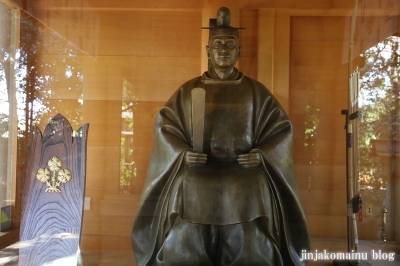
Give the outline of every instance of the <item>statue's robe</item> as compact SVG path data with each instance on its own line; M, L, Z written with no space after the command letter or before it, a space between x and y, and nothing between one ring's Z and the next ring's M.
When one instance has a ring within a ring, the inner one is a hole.
M309 249L309 240L305 217L299 199L292 160L293 146L293 130L292 125L283 109L269 91L260 83L242 75L236 69L229 80L217 80L210 71L183 84L160 110L155 123L153 138L153 145L148 173L139 208L132 232L132 244L138 265L153 265L156 255L175 220L179 216L186 222L210 225L225 225L249 222L260 219L278 247L284 265L302 265L301 252ZM185 166L184 159L186 151L192 150L192 117L191 90L197 87L204 88L206 92L204 138L204 151L208 156L206 165ZM244 168L237 163L238 155L257 151L261 157L261 166L257 168Z

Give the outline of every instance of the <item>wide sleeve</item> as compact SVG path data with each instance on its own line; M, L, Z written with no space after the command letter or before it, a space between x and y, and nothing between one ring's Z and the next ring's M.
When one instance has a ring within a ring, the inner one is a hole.
M305 215L299 198L297 185L294 172L293 153L293 129L292 124L284 110L270 92L261 84L255 82L253 85L253 92L259 97L255 97L255 114L254 118L255 124L255 150L261 154L262 158L262 169L269 180L271 187L276 198L280 221L276 221L279 225L279 240L282 257L286 260L285 265L304 265L305 262L300 260L302 250L309 250L310 246L308 230Z
M160 229L166 219L166 205L178 172L182 166L185 152L191 149L191 134L190 130L191 118L186 115L191 112L186 110L190 104L186 98L185 90L182 86L161 109L158 113L154 127L152 148L148 171L139 207L134 224L132 232L132 245L138 265L147 265L153 254L157 244L157 238L160 233Z

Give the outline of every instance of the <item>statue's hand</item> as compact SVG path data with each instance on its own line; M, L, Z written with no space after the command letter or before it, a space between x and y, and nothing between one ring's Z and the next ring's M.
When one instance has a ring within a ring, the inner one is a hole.
M185 155L184 161L186 166L189 166L205 164L207 160L207 155L202 153L198 153L189 151L187 151Z
M256 168L260 166L261 164L261 156L258 151L253 151L253 150L249 152L251 153L246 154L238 155L239 158L237 159L239 163L242 167L249 168Z

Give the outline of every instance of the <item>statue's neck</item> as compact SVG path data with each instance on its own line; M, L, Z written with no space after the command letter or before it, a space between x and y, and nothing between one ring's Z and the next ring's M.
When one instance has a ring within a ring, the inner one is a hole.
M216 68L212 67L209 72L211 77L214 79L225 80L230 80L234 79L238 71L236 68L226 69L228 70Z

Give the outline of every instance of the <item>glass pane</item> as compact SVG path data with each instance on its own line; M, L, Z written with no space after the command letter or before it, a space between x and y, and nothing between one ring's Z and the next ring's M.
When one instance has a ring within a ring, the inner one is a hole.
M21 29L20 48L17 53L18 61L18 66L16 76L18 89L17 96L19 111L19 129L24 132L29 132L31 126L36 125L43 131L44 128L48 121L58 113L64 115L75 129L82 124L82 116L83 94L82 87L84 78L83 67L83 62L86 55L67 40L26 13L22 11L21 16Z
M12 65L14 54L14 26L12 9L3 3L0 3L0 194L1 222L0 231L8 230L11 226L11 214L13 178L13 155L13 125L13 99L14 95L13 94L13 63Z
M353 71L358 68L359 74L359 90L354 99L354 105L362 113L362 117L354 121L356 142L355 161L357 167L354 174L358 182L356 187L361 194L363 202L362 221L358 221L358 235L361 240L367 240L365 245L373 249L378 247L385 251L393 250L395 246L390 246L400 239L400 208L399 187L398 182L400 173L399 162L399 91L398 84L400 66L399 55L399 10L396 1L387 1L383 4L378 1L360 0L357 6L354 28L354 34L351 44L352 51L350 59L350 70ZM380 241L386 241L387 245L379 246Z
M393 203L393 197L397 167L396 160L398 156L399 95L398 86L398 74L400 69L399 52L399 44L400 38L396 36L391 36L378 43L360 55L365 59L365 65L360 71L360 92L358 102L359 109L363 115L359 123L359 135L358 139L359 149L359 185L366 207L370 226L375 234L366 237L370 238L375 237L386 241L394 239L394 217L395 207ZM387 217L387 221L384 226L382 216L384 212ZM366 227L361 224L361 228Z
M292 28L290 54L291 59L290 72L290 117L294 126L294 157L296 176L311 235L316 238L346 238L346 181L346 166L344 118L341 114L341 110L346 109L347 99L347 61L342 59L347 57L348 35L342 34L350 22L347 16L322 16L292 16Z

